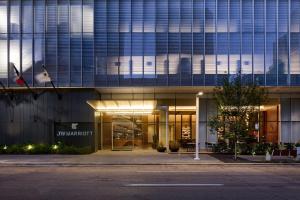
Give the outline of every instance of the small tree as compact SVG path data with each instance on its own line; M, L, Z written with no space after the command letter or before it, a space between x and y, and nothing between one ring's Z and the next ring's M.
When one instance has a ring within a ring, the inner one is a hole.
M249 133L255 129L253 125L257 114L259 110L259 106L267 101L267 94L264 88L259 87L255 84L242 84L242 76L239 74L231 80L225 79L222 87L218 86L214 89L214 99L217 105L217 115L209 119L209 124L212 133L219 133L223 139L228 139L230 144L234 150L234 159L237 159L237 142L246 142L253 138Z

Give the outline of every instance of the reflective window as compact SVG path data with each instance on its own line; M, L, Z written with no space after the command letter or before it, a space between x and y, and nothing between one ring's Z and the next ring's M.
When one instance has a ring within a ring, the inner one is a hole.
M33 1L31 0L23 0L22 3L22 32L25 33L32 33L33 31Z
M71 32L76 33L78 33L82 31L82 13L81 0L72 0L71 2L70 0L71 6L71 24Z
M58 1L58 32L61 33L68 33L69 31L69 4L70 4L69 0L60 0L62 1Z
M56 33L57 27L57 6L56 1L46 1L47 5L46 6L46 18L47 32L52 33Z
M0 3L0 20L1 18L0 23L0 33L7 33L7 19L6 21L7 17L7 1L5 0L1 0Z
M7 35L5 34L0 34L0 58L1 56L0 63L0 80L3 79L7 78Z
M230 19L229 28L230 32L239 32L240 30L240 0L230 0Z
M13 33L19 33L20 31L20 21L21 1L19 0L13 0L11 1L10 2L10 32Z
M45 28L45 8L46 10L45 4L45 0L34 1L34 25L35 33L43 33Z
M216 10L215 12L216 8L216 2L215 0L211 0L209 1L205 1L205 31L208 32L215 32L215 22Z

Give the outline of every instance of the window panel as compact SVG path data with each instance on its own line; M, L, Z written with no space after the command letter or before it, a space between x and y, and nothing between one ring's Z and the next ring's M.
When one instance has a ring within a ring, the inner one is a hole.
M217 73L220 74L227 74L228 72L228 38L227 33L218 33L217 38L218 42L217 49L217 71L218 69Z
M6 21L7 17L7 1L5 0L1 0L0 3L0 19L3 19L1 20L0 21L0 33L7 33L7 19Z
M159 0L161 1L156 1L156 32L168 32L168 0Z
M107 12L106 1L100 0L95 0L94 3L95 6L94 11L94 21L95 25L94 42L95 57L96 75L103 75L101 76L96 76L97 80L97 83L106 85L104 84L106 83L105 78L107 77L103 76L106 74L107 70L106 71L107 53Z
M68 86L70 81L70 58L70 39L69 34L59 34L58 39L58 50L57 48L58 54L57 62L58 64L58 84L61 86Z
M264 34L262 33L255 33L254 38L254 56L253 54L254 72L256 74L264 74Z
M34 75L36 75L42 72L43 70L42 66L45 62L45 51L44 53L45 47L45 43L44 34L35 34L34 39ZM40 84L36 82L35 81L35 86L37 86Z
M21 5L21 1L19 0L12 0L10 3L10 32L13 33L19 33L20 31L20 17Z
M143 32L143 1L139 0L132 0L132 31L135 32Z
M241 57L242 63L242 74L252 74L252 49L253 51L252 44L252 33L243 33L242 38L242 59Z
M32 0L23 0L22 3L22 32L25 33L32 33L33 31L33 4Z
M155 11L155 1L151 0L144 0L144 32L155 32Z
M0 63L0 80L2 79L6 79L7 77L7 35L5 34L0 34L0 58L1 56Z
M278 73L281 74L288 74L288 35L284 33L280 33L279 35L278 42ZM287 80L281 80L284 81L285 81L285 84ZM284 77L283 75L282 77Z
M202 33L195 33L193 39L194 39L193 44L194 47L193 48L194 52L193 57L193 74L202 74L204 73L204 69L201 69L205 66L203 66L204 54L204 34Z
M180 63L179 64L180 59L179 59L180 41L180 34L178 33L170 33L169 36L169 42L168 46L169 52L169 74L177 74L178 72L179 67Z
M216 61L215 40L215 34L213 33L206 33L205 42L205 74L216 74Z
M34 7L34 25L35 33L42 33L44 32L45 20L45 0L34 1L35 6Z
M190 0L181 0L181 5L180 16L181 14L180 31L183 32L191 32L192 24L192 13L193 15L192 8L192 1Z
M290 28L291 32L300 32L300 0L292 0L291 3L291 26Z
M242 31L245 32L252 32L253 27L253 11L252 0L243 0L242 3Z
M59 1L58 2L58 32L61 33L68 33L69 31L69 4L70 4L69 0L61 0Z
M293 74L300 74L300 33L292 33L291 36L291 66L290 73Z
M241 71L240 54L240 34L238 33L230 33L230 48L229 65L230 69L229 70L230 74L234 74L239 73L240 69Z
M92 33L87 33L87 32L83 35L82 42L82 85L85 86L94 86L94 61L93 44L94 42Z
M120 36L120 75L130 75L131 65L130 67L131 51L131 34L129 33L121 33ZM130 78L130 76L125 76L128 78Z
M144 40L144 61L144 77L149 77L153 78L154 77L150 75L155 75L155 70L156 62L155 64L156 46L156 42L155 44L156 38L156 34L154 33L145 33L144 36L143 40Z
M254 3L254 31L257 32L264 32L264 0L255 0Z
M46 17L47 23L46 21L47 27L47 32L50 33L56 33L57 29L57 6L56 1L46 1L47 5L46 10Z
M70 58L71 62L71 86L79 86L81 85L81 81L82 63L82 50L81 52L82 46L82 41L81 34L79 34L73 33L71 36L71 45L70 43L71 50L71 54Z
M141 78L143 74L143 35L140 33L133 33L132 36L132 78Z
M228 1L226 0L220 0L218 1L217 10L217 31L220 32L227 32L227 28L228 12Z
M277 85L277 44L276 33L267 33L266 42L266 56L265 60L266 66L266 79L267 85Z
M267 0L266 3L266 31L269 32L276 32L276 16L277 18L276 14L277 10L276 12L276 2L277 4L276 0Z
M32 44L32 34L22 34L22 72L24 77L28 84L32 84L32 49L33 51Z
M196 32L203 32L204 30L204 0L194 0L193 3L193 31Z
M118 75L119 69L119 58L118 60L119 54L119 37L118 33L110 33L109 35L108 33L107 44L107 74L112 75Z
M51 78L54 82L56 82L57 66L57 35L48 33L46 36L45 41L45 66Z
M240 0L230 0L230 21L229 26L230 32L239 32L240 30Z
M216 15L215 11L216 7L216 2L215 0L211 0L209 1L205 1L205 31L208 32L215 32L215 21Z
M281 32L288 32L288 0L282 0L278 1L278 31Z
M78 33L82 32L82 9L81 0L72 0L71 2L70 0L71 6L71 24L71 32L74 33Z
M83 32L86 33L90 33L94 32L94 9L93 0L83 0L83 15L82 13L83 21ZM89 34L86 34L87 38L89 38Z
M187 76L191 74L191 70L192 58L191 59L192 52L192 37L191 33L181 33L181 44L180 61L180 67L181 77L183 80L184 76L188 77L190 76Z
M167 74L168 72L168 64L167 60L168 46L168 37L167 33L157 33L156 36L156 74Z
M171 3L169 3L169 32L179 32L180 18L180 0L175 0Z

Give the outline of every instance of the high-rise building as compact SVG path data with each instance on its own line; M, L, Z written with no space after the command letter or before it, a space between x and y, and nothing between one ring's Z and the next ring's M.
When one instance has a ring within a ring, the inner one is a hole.
M3 88L0 94L0 144L35 142L52 143L60 137L68 137L79 138L87 143L93 143L96 149L110 148L117 149L146 148L157 139L164 144L171 140L176 141L193 141L196 136L196 124L199 124L200 148L217 141L217 136L210 133L207 122L210 116L214 115L216 108L211 95L214 86L221 85L224 78L230 79L240 72L244 83L255 83L269 91L270 101L260 108L258 123L259 141L293 143L300 139L300 0L0 0L0 80ZM53 85L47 81L42 83L36 79L45 69L48 73L46 78L51 78ZM16 70L29 86L16 84ZM199 116L196 117L196 95L199 91L203 93L199 101ZM37 98L32 96L32 92L39 94ZM56 97L58 92L62 99ZM87 138L90 130L92 136Z

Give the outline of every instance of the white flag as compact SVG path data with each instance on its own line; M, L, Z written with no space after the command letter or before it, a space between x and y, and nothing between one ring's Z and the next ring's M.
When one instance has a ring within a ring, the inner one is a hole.
M42 83L51 82L51 79L47 71L44 69L44 71L40 73L35 76L36 80L38 83Z

